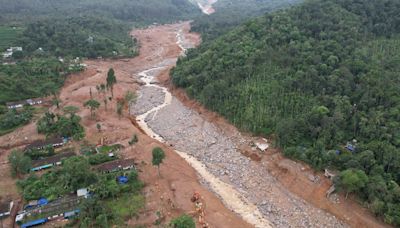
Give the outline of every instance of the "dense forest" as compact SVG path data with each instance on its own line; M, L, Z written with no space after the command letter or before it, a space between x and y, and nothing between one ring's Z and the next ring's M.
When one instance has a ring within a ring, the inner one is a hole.
M124 21L129 21L139 23L165 22L175 20L179 20L195 14L201 14L200 10L193 4L186 0L137 0L133 1L129 0L115 0L111 1L105 0L83 0L79 1L71 0L65 0L61 1L55 0L17 0L13 1L5 0L0 0L0 22L11 22L16 23L28 21L33 21L50 18L62 18L67 15L71 17L90 16L105 16L109 18L113 18Z
M77 2L72 0L59 1L53 0L23 0L11 1L0 0L0 23L9 27L26 28L20 41L8 43L12 45L23 46L29 54L41 47L43 49L53 55L64 56L68 55L92 58L96 57L129 56L136 54L136 47L128 33L132 26L140 26L155 23L165 23L185 19L192 16L201 14L200 10L193 4L186 0L138 0L134 1L124 0L111 1L101 0L86 0ZM8 37L13 34L9 31L5 29L0 30L0 36L4 33ZM2 44L3 49L10 46Z
M35 22L28 25L21 38L18 43L23 47L25 52L31 54L35 52L40 48L45 53L56 56L89 57L87 58L121 56L132 56L136 54L136 43L128 34L130 27L122 22L115 20L97 17L84 16L79 17L56 19L48 19Z
M277 146L283 148L285 155L307 162L317 169L332 168L341 171L336 180L337 189L356 194L377 215L382 216L387 223L400 226L400 82L399 78L400 66L400 0L312 0L298 6L266 15L249 21L229 32L188 52L187 57L179 60L177 66L172 73L173 82L178 86L184 88L190 96L197 99L210 109L217 111L243 130L274 138Z
M223 34L251 17L259 16L265 13L300 3L303 0L242 0L238 1L226 0L218 0L213 6L216 10L215 14L199 16L192 22L192 30L196 32L201 32L203 40L210 40Z

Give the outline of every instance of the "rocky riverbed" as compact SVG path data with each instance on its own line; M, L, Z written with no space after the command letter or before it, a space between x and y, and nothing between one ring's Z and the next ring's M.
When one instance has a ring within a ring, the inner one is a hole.
M238 145L245 143L245 139L241 137L239 132L230 132L233 137L228 137L219 129L213 124L205 120L197 113L184 106L178 99L173 98L171 104L158 111L155 116L151 115L145 120L153 131L160 135L177 150L190 154L203 163L210 172L225 182L234 186L243 196L256 205L266 218L276 227L345 227L345 225L333 216L321 210L311 206L303 200L290 193L282 186L260 164L242 155L238 149ZM154 90L145 90L150 93ZM164 100L163 96L158 100ZM150 96L157 96L157 94L153 94ZM156 101L154 105L159 104Z
M145 82L141 89L136 103L131 109L131 113L138 115L137 119L140 123L151 136L170 145L184 157L189 155L197 160L193 164L205 166L207 176L218 179L233 187L238 194L245 199L238 205L248 202L257 206L257 215L259 211L265 219L275 227L345 227L347 226L330 214L314 207L288 191L265 169L265 165L251 160L239 151L240 145L250 144L237 130L233 130L227 134L212 123L208 121L199 114L185 106L164 88L154 84L154 76L158 76L156 71L150 69L139 74L137 79ZM179 31L177 37L178 43L182 43L183 38ZM203 183L213 185L216 181L208 183L206 178ZM224 200L229 208L229 203L225 194ZM187 162L194 161L188 157ZM221 196L221 191L215 193ZM178 45L184 49L182 44ZM163 64L158 64L155 68Z

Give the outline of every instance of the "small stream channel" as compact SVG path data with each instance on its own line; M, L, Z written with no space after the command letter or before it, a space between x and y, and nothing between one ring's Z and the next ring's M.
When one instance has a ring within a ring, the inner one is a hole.
M262 213L258 210L257 206L253 204L241 196L239 192L235 190L232 186L220 180L206 169L205 165L189 154L175 150L176 153L186 160L209 185L212 189L223 201L225 205L239 215L246 221L256 227L265 228L271 227L270 222L263 217ZM144 113L136 117L137 123L146 134L151 137L162 143L166 143L166 140L160 135L153 131L149 126L145 119L152 114L152 118L156 117L158 111L171 104L172 100L172 95L167 88L161 86L153 83L157 74L158 70L165 68L164 66L156 66L139 73L140 79L145 83L144 87L154 87L162 90L164 94L164 102L160 105L156 106ZM184 46L184 35L182 30L178 30L176 37L177 39L177 44L182 50L181 55L184 55L186 50ZM141 97L137 98L141 100Z

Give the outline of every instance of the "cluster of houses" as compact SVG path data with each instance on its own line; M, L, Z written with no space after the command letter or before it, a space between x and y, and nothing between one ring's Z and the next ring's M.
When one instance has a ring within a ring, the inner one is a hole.
M75 217L80 213L79 204L82 199L90 197L91 193L88 188L77 189L74 195L69 194L67 195L52 201L42 198L30 202L24 207L22 211L18 212L15 221L21 227L26 228L41 225L53 220L62 219L69 219ZM31 171L38 171L61 165L62 164L62 160L76 155L74 151L60 152L53 156L38 160L32 162L32 167ZM101 174L110 173L119 171L135 169L134 159L121 159L104 163L92 168ZM55 148L64 146L67 143L68 139L57 137L46 140L37 140L25 147L25 151L36 149L40 150L50 146ZM0 217L7 215L10 215L13 203L8 202L0 205ZM120 184L125 184L129 181L127 176L122 175L117 177L116 181Z
M31 105L31 106L43 104L44 102L44 100L39 98L35 99L30 99L14 102L7 102L6 105L8 109L16 109L21 108L25 105Z
M30 202L25 206L23 211L19 212L15 220L17 223L21 223L27 216L31 216L33 214L40 214L44 213L49 214L55 214L50 216L28 221L20 225L25 228L41 225L53 220L61 218L65 219L69 219L79 215L80 211L78 207L79 203L81 199L90 197L91 193L89 192L88 188L84 188L76 190L76 195L72 196L67 196L58 199L50 203L47 199L43 198ZM105 163L97 166L96 169L98 172L105 173L110 173L124 170L128 170L135 169L134 159L126 159L122 160L117 160ZM116 181L120 184L125 184L129 181L127 176L118 176ZM52 161L47 163L53 162L60 159L55 159ZM45 162L41 164L47 164Z
M23 51L22 47L11 47L7 49L3 54L3 58L11 58L14 52L19 51Z

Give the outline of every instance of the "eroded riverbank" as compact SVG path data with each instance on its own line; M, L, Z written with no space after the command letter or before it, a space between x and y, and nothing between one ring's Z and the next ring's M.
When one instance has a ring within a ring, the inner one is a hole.
M145 107L146 112L136 117L138 123L147 134L159 141L173 146L177 153L192 165L210 188L224 201L225 205L240 215L247 221L257 227L267 227L271 226L280 227L345 227L346 225L331 215L310 205L303 200L290 193L265 169L255 162L242 155L237 148L239 144L245 143L239 132L233 132L228 136L212 123L204 119L200 115L186 107L167 90L154 82L157 72L153 71L162 65L157 63L154 68L141 72L138 76L145 84L142 88L136 106L132 106L132 110L141 110ZM181 31L177 31L177 44L182 48L187 45ZM152 87L158 89L148 89Z

